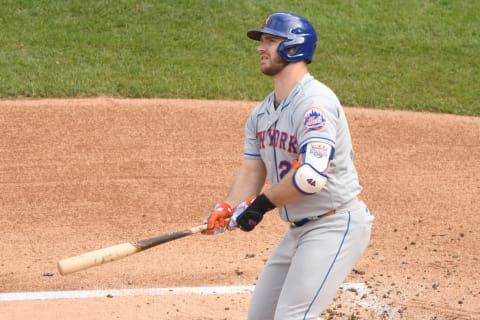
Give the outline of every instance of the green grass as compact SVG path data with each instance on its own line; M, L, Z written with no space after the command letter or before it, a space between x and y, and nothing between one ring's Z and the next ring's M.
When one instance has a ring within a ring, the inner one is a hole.
M292 11L308 17L316 27L319 39L311 73L335 90L343 104L350 105L480 115L480 1L422 1L418 0L390 1L329 1L309 0L296 3L290 1L162 0L137 1L133 0L104 1L80 0L61 1L57 0L18 1L4 0L0 9L0 97L97 96L101 95L135 97L188 97L192 98L260 100L271 90L271 80L258 72L257 44L245 36L246 30L259 27L267 13L274 11Z

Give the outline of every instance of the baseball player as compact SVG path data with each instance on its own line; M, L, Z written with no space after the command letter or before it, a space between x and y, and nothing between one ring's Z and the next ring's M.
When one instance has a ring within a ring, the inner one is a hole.
M228 195L204 220L207 225L206 234L214 234L238 228L244 231L252 231L268 211L277 208L281 219L285 221L288 227L282 239L267 262L258 280L249 306L248 319L255 320L280 319L317 319L334 298L339 287L367 248L374 218L360 197L361 188L354 163L352 145L348 124L344 111L335 93L308 73L308 66L312 61L317 40L316 33L311 23L303 17L291 13L277 12L269 15L264 21L261 29L249 31L246 36L258 42L258 52L261 71L273 79L274 89L251 113L245 125L244 159ZM264 187L268 176L268 186Z

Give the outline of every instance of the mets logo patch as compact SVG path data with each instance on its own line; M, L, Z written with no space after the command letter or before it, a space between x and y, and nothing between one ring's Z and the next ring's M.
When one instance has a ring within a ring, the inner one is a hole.
M324 113L320 108L316 107L311 107L313 108L308 109L304 115L304 125L307 130L312 131L320 130L325 127L327 119L326 120L326 116Z
M268 15L264 20L263 23L263 27L265 27L268 23L270 19L270 16L272 15Z

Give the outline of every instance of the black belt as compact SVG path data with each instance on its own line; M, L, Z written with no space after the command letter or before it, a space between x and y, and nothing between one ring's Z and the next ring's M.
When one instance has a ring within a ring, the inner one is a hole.
M298 227L302 226L311 221L318 220L318 219L332 215L336 213L336 210L334 209L332 210L327 212L323 214L318 216L305 218L301 220L292 222L289 223L294 227Z

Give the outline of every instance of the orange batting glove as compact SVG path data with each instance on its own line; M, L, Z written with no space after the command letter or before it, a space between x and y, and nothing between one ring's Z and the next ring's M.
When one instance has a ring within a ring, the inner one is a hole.
M207 225L207 229L201 232L204 234L210 235L214 235L226 231L229 223L229 220L233 213L233 210L229 204L225 202L223 202L216 205L213 211L204 219L203 223Z

